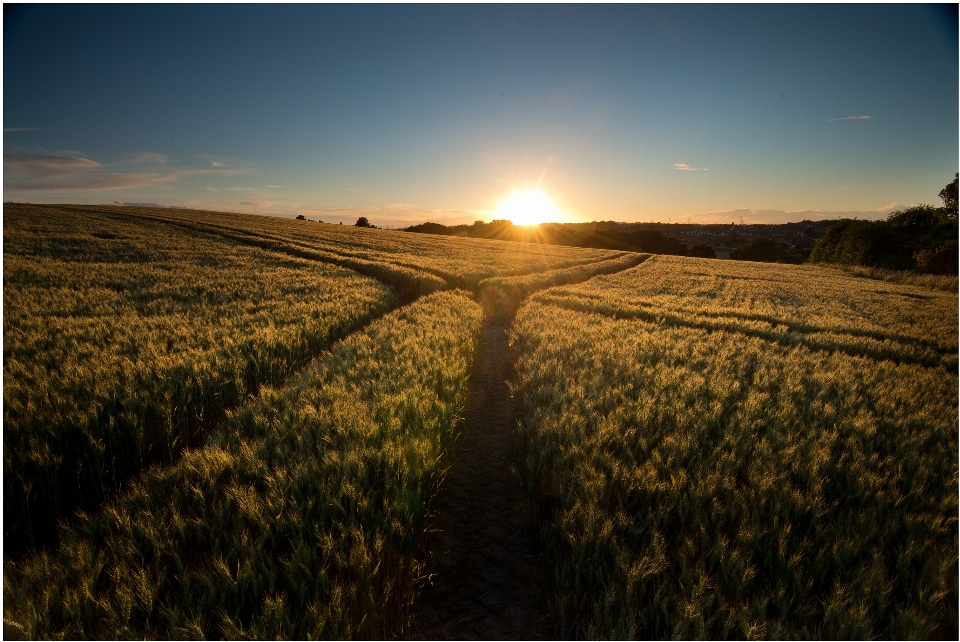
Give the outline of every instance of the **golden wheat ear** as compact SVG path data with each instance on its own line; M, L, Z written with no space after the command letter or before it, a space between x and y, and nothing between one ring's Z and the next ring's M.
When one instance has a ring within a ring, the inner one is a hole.
M6 640L26 640L27 638L26 633L22 627L17 623L4 618L3 621L3 638Z

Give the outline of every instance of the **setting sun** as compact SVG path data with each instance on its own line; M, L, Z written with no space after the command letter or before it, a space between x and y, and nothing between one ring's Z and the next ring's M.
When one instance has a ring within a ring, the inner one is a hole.
M563 217L550 197L536 189L528 189L514 193L501 204L497 210L497 217L510 220L516 225L535 225L548 222L559 222Z

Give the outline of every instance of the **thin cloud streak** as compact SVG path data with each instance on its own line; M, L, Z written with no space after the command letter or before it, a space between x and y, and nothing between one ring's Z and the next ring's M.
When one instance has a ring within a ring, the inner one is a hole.
M888 205L871 210L825 210L819 209L785 210L763 209L757 210L746 208L719 211L695 213L688 215L677 216L676 219L685 222L688 217L692 223L703 224L715 224L730 223L739 224L742 216L744 224L767 224L793 222L804 220L818 220L857 219L878 220L886 218L890 213L908 206L893 201Z
M193 175L212 175L233 176L248 173L252 170L248 168L235 168L233 169L188 169L176 170L175 173L178 176Z
M352 224L361 216L367 217L372 224L394 228L406 227L425 222L438 222L446 225L469 224L477 220L491 221L493 213L487 210L447 209L426 209L392 210L387 203L382 207L371 206L361 207L321 207L302 206L298 203L289 203L269 201L204 201L202 202L189 202L190 207L208 210L259 214L289 218L303 215L312 220L319 220L329 223L337 223Z
M343 221L350 224L361 216L367 217L372 224L396 227L405 227L426 222L435 222L447 225L470 224L477 220L490 221L492 212L485 210L447 209L425 209L407 210L391 209L387 203L386 208L372 207L330 207L290 209L277 214L289 216L300 214L311 216L327 221Z
M163 154L147 152L142 152L134 155L131 160L135 164L163 165L167 165L167 157Z
M111 204L118 206L141 207L154 207L176 209L188 209L183 206L170 205L153 202L128 202L117 200L113 200Z
M75 192L136 189L175 181L185 176L209 174L227 176L243 174L251 171L246 168L224 169L186 169L146 172L109 172L99 163L88 158L57 155L8 152L4 154L4 190L13 193L60 192ZM138 164L164 165L167 160L162 154L142 153L134 156L133 161Z
M49 155L22 153L4 153L4 191L16 193L46 191L98 191L114 189L131 189L153 185L173 180L173 178L154 173L119 173L99 172L101 164L86 158L77 158Z
M6 133L7 132L19 132L38 131L40 128L28 127L24 127L18 128L12 127L10 128L5 128L2 130Z
M855 120L872 119L872 116L868 115L861 115L859 116L849 116L847 117L830 119L828 122L844 121L849 120Z
M4 154L4 171L16 174L23 173L34 173L38 175L45 174L49 175L80 170L87 170L102 167L99 163L86 158L80 158L52 155L10 152Z

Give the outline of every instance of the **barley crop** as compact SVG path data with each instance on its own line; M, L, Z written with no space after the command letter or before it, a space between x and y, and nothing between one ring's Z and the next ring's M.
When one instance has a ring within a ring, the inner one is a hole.
M64 532L60 549L4 565L4 623L29 638L381 638L404 634L410 618L410 604L423 570L416 559L429 507L448 464L448 452L455 438L480 332L480 306L453 292L433 294L387 315L339 343L284 387L264 390L254 402L235 413L227 426L169 467L151 469L118 501Z
M520 440L526 480L541 496L543 542L552 578L551 601L567 638L944 638L956 631L958 594L957 294L862 279L826 269L654 257L633 270L539 293L519 310L512 341L519 355L514 393L520 404Z

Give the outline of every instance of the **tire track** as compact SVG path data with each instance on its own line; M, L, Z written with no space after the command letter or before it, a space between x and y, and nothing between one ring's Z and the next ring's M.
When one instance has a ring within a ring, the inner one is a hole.
M419 601L418 618L412 635L422 639L548 639L553 637L552 617L545 604L541 561L534 534L534 503L522 492L514 430L514 407L506 381L513 373L513 361L506 333L513 319L488 318L484 321L482 343L465 409L466 418L456 460L448 474L438 501L427 542L430 580Z

